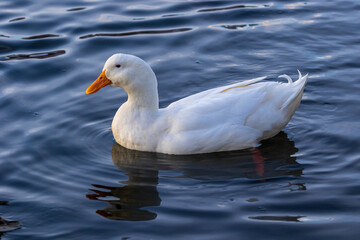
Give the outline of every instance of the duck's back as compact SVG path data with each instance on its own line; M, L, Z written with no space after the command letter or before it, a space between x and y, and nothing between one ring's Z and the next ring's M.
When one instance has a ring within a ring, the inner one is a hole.
M185 98L173 103L163 110L168 127L158 142L156 151L171 154L191 154L235 150L247 148L256 146L260 140L274 136L287 124L299 105L304 87L308 76L302 77L300 76L298 81L291 83L266 82L256 83L265 78L259 78L205 91Z

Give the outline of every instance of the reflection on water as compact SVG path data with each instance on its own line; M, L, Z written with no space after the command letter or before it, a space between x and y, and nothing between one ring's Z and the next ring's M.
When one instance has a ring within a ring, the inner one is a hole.
M57 50L55 51L43 52L27 54L15 54L9 55L2 57L0 57L0 61L18 60L31 59L42 59L49 58L61 55L66 53L65 50ZM34 35L33 37L35 37Z
M157 30L138 31L131 32L113 33L101 33L91 34L85 35L80 37L80 39L84 39L96 37L119 37L128 36L139 35L156 34L175 33L184 32L192 30L192 28L178 28L180 29L175 29Z
M127 172L128 180L120 182L124 185L120 187L106 186L92 184L96 189L89 189L94 193L86 195L88 199L107 202L109 206L96 212L102 216L110 219L117 220L137 221L142 220L151 220L156 218L157 214L148 210L142 209L143 207L160 206L161 199L157 190L157 186L159 182L159 171L181 171L180 175L174 178L183 178L205 180L226 180L238 178L255 179L255 180L266 181L278 177L290 175L298 177L302 175L303 169L293 155L299 150L294 146L294 142L289 140L283 131L276 136L268 140L264 141L260 147L253 150L214 153L210 154L188 155L183 156L144 152L129 150L115 143L113 144L112 153L112 159L114 164L120 169ZM305 184L301 183L297 183L289 186L290 190L306 190ZM104 200L100 198L111 198L111 200ZM285 219L293 219L293 217L289 217ZM253 217L253 219L258 219L258 217Z
M93 186L102 190L93 189L89 189L95 193L93 194L88 194L86 197L92 200L105 201L110 205L104 209L95 211L100 215L109 219L116 220L126 220L130 221L151 220L156 218L156 213L141 209L142 207L159 206L161 202L158 191L157 191L156 187L158 183L158 171L152 170L130 169L128 172L129 180L125 182L121 182L126 185L122 187L111 187L93 184ZM114 197L119 200L102 200L99 198L105 198L107 197Z
M0 219L0 238L2 234L3 233L15 230L19 228L20 228L20 222L16 221L8 221L4 219L1 216Z
M85 9L85 7L79 7L77 8L72 8L65 11L71 12L74 11L80 11Z
M217 8L201 9L197 11L200 12L211 12L218 11L231 10L241 8L262 8L266 7L264 8L271 6L267 4L263 5L258 5L254 4L256 5L238 5L226 7Z
M1 217L0 218L0 240L3 233L15 230L20 228L21 226L20 222L16 221L10 221L6 220ZM0 206L3 205L7 205L9 204L8 201L0 201Z
M278 221L295 222L301 222L301 218L305 216L257 216L255 217L249 217L249 219L257 220L274 221Z

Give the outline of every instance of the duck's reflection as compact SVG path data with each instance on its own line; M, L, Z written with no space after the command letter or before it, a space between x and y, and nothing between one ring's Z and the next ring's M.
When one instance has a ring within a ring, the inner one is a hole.
M243 178L254 179L265 181L272 178L289 175L296 176L302 176L302 168L296 161L296 157L291 156L299 150L294 146L294 142L289 140L283 131L276 136L268 140L264 141L260 147L253 150L227 152L208 154L182 156L151 153L128 150L115 143L112 149L112 160L117 167L122 170L127 171L128 181L122 182L125 185L121 187L110 187L98 185L92 185L98 189L90 189L95 193L86 195L89 199L98 200L103 197L111 197L116 200L101 200L106 202L110 205L104 209L96 211L97 213L109 219L134 221L143 220L151 220L157 217L156 213L141 208L146 207L159 206L161 202L157 188L159 177L158 175L160 170L167 170L168 175L173 175L170 177L207 180ZM289 186L290 190L297 187L305 191L306 187L302 184L294 186Z
M155 219L157 215L155 213L141 209L142 207L155 206L159 206L161 202L157 189L158 179L158 170L144 170L140 168L123 168L119 166L119 168L128 171L128 181L121 182L126 185L122 187L111 187L94 184L92 185L95 187L103 190L89 189L95 193L93 194L88 194L87 197L92 200L100 200L99 198L114 197L118 200L101 200L107 202L110 205L104 209L95 211L99 214L104 217L115 220L142 221ZM119 145L113 145L113 158L118 155L114 153Z

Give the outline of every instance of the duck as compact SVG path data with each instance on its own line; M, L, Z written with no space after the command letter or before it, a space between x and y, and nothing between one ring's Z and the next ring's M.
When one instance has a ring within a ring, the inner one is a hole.
M198 154L248 149L257 147L262 140L270 138L279 133L288 123L299 106L308 77L308 73L303 77L298 69L299 77L295 82L287 75L279 75L287 80L287 82L263 81L266 77L260 77L210 89L186 97L172 103L164 108L159 108L159 100L156 75L148 63L136 56L128 54L119 53L111 56L105 63L102 71L98 78L86 89L86 94L93 94L105 86L120 87L128 94L128 100L120 106L113 119L111 127L115 142L128 149L140 151L180 155Z

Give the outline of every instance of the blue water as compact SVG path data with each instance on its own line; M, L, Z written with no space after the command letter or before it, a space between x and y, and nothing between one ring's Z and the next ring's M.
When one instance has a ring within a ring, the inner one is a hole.
M0 201L8 201L8 205L0 205L0 218L21 222L21 229L1 234L2 240L29 239L270 239L357 239L360 234L360 57L360 1L354 1L185 1L71 1L1 0L0 8ZM266 75L270 81L285 73L296 79L297 69L310 74L301 105L288 126L278 136L263 142L258 149L183 157L130 151L114 143L110 127L113 116L120 105L126 101L127 95L119 89L108 87L93 95L85 95L86 88L101 72L103 64L108 57L117 52L129 53L141 57L151 65L158 77L161 107L186 96L217 86Z

